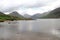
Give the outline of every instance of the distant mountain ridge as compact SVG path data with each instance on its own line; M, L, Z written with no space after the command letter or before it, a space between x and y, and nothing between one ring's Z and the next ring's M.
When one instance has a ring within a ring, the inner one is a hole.
M17 12L15 10L13 13L12 11L9 15L18 17L23 18L23 16Z
M36 14L35 14L32 16L30 17L33 19L40 19L38 18L42 15L38 13Z
M35 19L48 18L60 18L60 7L58 8L57 8L51 11L43 13L44 14L37 13L31 16L32 15L26 14L22 15L15 11L10 13L10 14L7 15L2 12L0 12L0 21L13 20L30 20Z
M7 15L2 12L0 12L0 22L9 20L10 21L16 20L20 20L21 18L15 16Z
M40 17L42 17L48 14L47 12L42 14L39 13L35 14L32 16L30 17L33 19L40 19Z
M24 15L24 16L15 11L13 12L12 12L8 15L19 17L20 19L27 20L32 20L32 18L27 17L30 15L26 14L27 16Z
M60 7L58 8L57 8L51 11L40 14L41 13L37 13L33 15L32 16L28 14L24 14L23 16L21 15L17 12L16 11L9 14L9 15L16 16L22 18L30 18L35 19L46 18L60 18Z
M31 18L31 15L27 14L22 15L26 18Z
M60 7L58 8L57 8L53 10L47 15L42 17L43 18L60 18Z
M42 17L50 13L48 12L46 12L42 14L38 13L34 14L35 15L24 14L23 17L28 18L36 19L40 19L40 17Z
M0 12L0 15L6 15L2 12Z

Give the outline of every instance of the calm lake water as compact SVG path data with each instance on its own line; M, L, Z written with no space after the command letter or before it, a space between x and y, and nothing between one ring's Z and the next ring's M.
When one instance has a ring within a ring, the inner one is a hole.
M15 21L5 22L1 22L0 25L0 38L6 38L13 37L13 35L17 34L15 33L23 32L27 32L25 31L32 32L38 32L51 34L55 35L59 37L60 37L60 19L39 19L35 20L29 20L25 21L27 20Z

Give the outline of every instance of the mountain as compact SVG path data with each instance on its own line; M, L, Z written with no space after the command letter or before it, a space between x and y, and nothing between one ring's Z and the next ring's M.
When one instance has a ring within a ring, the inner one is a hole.
M33 19L40 19L40 17L42 17L48 14L46 11L45 13L39 14L41 13L37 13L30 17Z
M60 18L60 7L58 8L57 8L53 10L47 15L42 17L43 18Z
M31 15L27 14L22 15L26 18L31 18Z
M30 18L25 18L16 12L13 12L8 15L7 15L2 12L0 12L0 22L9 21L20 20L33 20Z
M17 12L15 11L13 12L12 12L8 15L19 17L24 17Z
M0 22L10 20L8 21L19 20L20 18L13 16L7 15L2 12L0 12Z
M18 12L15 11L13 12L8 15L13 16L20 18L20 20L32 20L32 18L28 18L27 19L25 15L25 17L18 13ZM28 15L26 16L28 17Z
M17 12L15 10L13 13L12 11L9 15L18 17L22 19L24 19L24 17Z
M2 12L0 12L0 15L6 15Z
M38 13L36 14L35 14L32 16L30 17L33 19L40 19L38 18L42 15Z

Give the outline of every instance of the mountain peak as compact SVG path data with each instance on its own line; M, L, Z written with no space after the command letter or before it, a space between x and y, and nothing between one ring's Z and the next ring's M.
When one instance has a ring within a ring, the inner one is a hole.
M0 12L0 14L5 14L2 12Z
M23 16L16 11L12 12L8 15L15 16L21 18L25 18Z
M12 12L9 14L20 14L16 11Z
M26 14L22 15L26 18L30 18L31 16L32 15Z
M60 7L57 8L53 10L55 12L60 11Z
M44 16L44 18L60 18L60 7L57 8L51 11L48 15Z

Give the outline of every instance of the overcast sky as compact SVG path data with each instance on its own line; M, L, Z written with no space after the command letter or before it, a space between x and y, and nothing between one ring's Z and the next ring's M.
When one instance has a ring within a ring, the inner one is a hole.
M37 13L41 13L49 11L55 9L56 7L60 7L60 0L0 0L0 11L7 13L14 11L17 11L21 14L25 14L26 13L32 15Z

